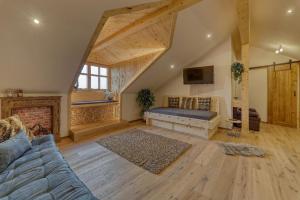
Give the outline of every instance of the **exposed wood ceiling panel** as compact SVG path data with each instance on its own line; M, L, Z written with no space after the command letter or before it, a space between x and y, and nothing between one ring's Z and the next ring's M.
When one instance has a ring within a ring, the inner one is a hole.
M162 18L166 16L176 14L180 11L201 1L202 0L165 0L161 3L166 5L162 6L154 6L155 10L152 12L138 19L124 27L116 32L114 32L109 36L100 41L94 45L94 49L102 49L112 44L112 43L125 38L127 36L142 30L146 27L156 23Z
M148 25L138 32L128 35L120 40L118 40L103 48L93 48L87 62L95 62L104 65L109 66L135 58L163 51L169 46L170 42L170 37L172 34L173 28L175 24L176 16L175 14L171 14L158 19L156 23ZM114 31L127 24L131 22L136 20L136 17L142 17L148 13L156 10L161 8L152 8L145 11L138 11L131 14L124 14L113 16L108 19L101 32L97 40L98 42L102 38L106 38L107 35L114 34Z
M127 26L140 18L144 17L145 16L159 8L160 7L156 8L150 8L133 12L134 13L124 14L120 14L115 16L109 17L109 18L96 42L96 43L100 42L104 39L108 37L113 33L117 32L123 28Z

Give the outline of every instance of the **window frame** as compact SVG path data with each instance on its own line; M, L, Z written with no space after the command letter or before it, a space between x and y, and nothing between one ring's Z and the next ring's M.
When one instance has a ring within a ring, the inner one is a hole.
M79 91L103 91L110 90L111 88L111 72L110 68L96 63L87 62L89 63L84 64L77 78L76 85L78 85L78 79L80 75L87 75L87 88L77 88L74 90ZM94 77L98 77L98 83L99 89L96 89L91 88L91 78ZM107 78L107 89L100 89L101 88L100 81L101 83L100 78L103 77ZM92 66L97 67L98 67L98 75L92 74L91 71ZM100 74L100 68L106 68L107 70L107 76L101 75ZM82 70L84 66L87 66L87 73L82 73Z

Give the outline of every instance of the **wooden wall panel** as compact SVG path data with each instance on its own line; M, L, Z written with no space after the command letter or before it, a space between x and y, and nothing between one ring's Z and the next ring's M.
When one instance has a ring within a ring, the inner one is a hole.
M87 91L81 90L83 91L77 90L79 91L73 91L71 94L71 102L85 101L92 100L101 100L105 98L105 95L103 91Z
M153 61L157 58L158 54L159 53L155 53L138 58L115 65L111 69L111 81L112 91L117 93L119 94L127 85L133 78L139 74L144 70L151 65Z

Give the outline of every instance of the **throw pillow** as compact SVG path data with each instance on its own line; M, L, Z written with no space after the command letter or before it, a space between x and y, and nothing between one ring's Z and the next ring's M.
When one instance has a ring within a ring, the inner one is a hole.
M4 120L0 120L0 143L1 143L7 140L11 137L11 127L8 121Z
M0 173L4 171L11 163L20 157L28 150L31 148L31 144L26 135L24 132L21 132L16 135L8 140L7 140L4 142L0 143Z
M171 108L179 108L180 102L180 98L178 97L168 97L168 107Z
M182 100L180 108L183 109L193 109L194 98L183 97Z
M209 111L210 111L211 105L211 98L209 97L210 98L205 98L199 97L198 100L198 110Z
M23 123L18 115L14 115L4 120L8 121L11 127L11 137L17 134L18 133L22 130L25 132L29 140L31 141L33 137L31 133Z

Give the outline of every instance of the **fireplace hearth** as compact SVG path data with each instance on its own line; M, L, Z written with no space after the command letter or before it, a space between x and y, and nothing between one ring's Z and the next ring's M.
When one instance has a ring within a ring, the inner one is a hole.
M56 140L59 140L60 130L60 104L61 96L44 96L40 97L1 97L1 118L5 118L17 114L25 125L36 135L43 135L51 133L55 134L54 135Z

